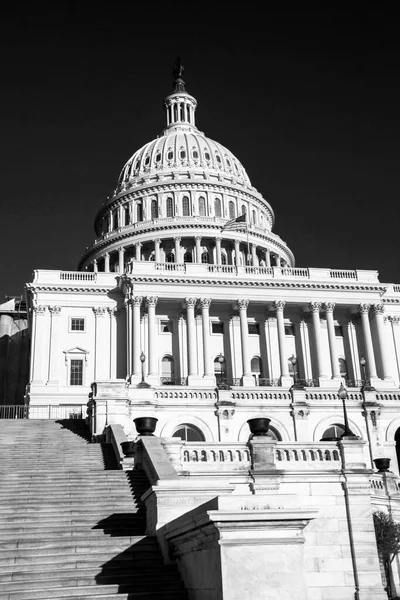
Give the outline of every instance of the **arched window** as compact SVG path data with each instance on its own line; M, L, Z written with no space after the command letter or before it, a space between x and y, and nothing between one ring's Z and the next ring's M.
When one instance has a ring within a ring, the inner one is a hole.
M206 216L206 204L205 199L202 195L198 200L199 204L199 215L202 216Z
M190 215L189 202L189 198L188 196L184 196L182 199L182 212L183 216L188 216Z
M168 217L172 217L174 216L173 205L173 198L171 197L167 197L166 202L166 216Z
M260 357L256 356L251 359L251 372L254 379L255 379L257 383L262 374L261 364L261 360Z
M143 221L143 208L141 203L138 203L137 206L137 222L139 222Z
M166 385L170 385L175 383L174 378L174 363L173 358L169 355L167 355L162 358L161 380L161 384Z
M340 358L338 359L339 365L340 376L345 379L347 378L347 363L345 359L344 358Z
M173 151L171 150L169 150L167 155L167 159L168 161L172 161L173 159Z
M128 225L129 223L129 207L126 206L124 209L124 225Z
M205 264L209 264L209 256L208 252L203 252L201 256L201 262Z
M214 209L215 215L216 217L220 217L222 216L221 205L221 201L219 198L215 198L214 203Z
M180 438L184 441L191 442L198 442L205 441L204 436L200 430L200 429L191 424L184 423L178 426L173 433L172 437Z
M187 263L192 263L193 261L192 253L190 252L186 252L184 255L184 262Z
M241 209L241 213L242 215L247 213L247 207L244 205L242 205Z
M151 219L156 219L158 216L158 204L157 200L153 199L151 203Z
M340 424L336 423L331 426L327 429L324 432L322 436L322 440L326 440L326 441L339 438L344 434L345 429L343 424Z
M229 204L229 217L230 219L234 219L236 216L235 205L233 201L230 201Z
M171 251L166 257L166 262L171 263L175 262L174 261L174 255Z

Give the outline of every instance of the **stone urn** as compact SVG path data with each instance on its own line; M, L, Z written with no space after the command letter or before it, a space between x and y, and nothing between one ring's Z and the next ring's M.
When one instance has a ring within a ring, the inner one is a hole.
M389 470L391 458L382 458L384 457L380 458L373 459L374 464L378 471L379 472L386 472Z
M158 419L154 417L141 417L133 419L137 431L139 435L144 436L148 436L153 435L155 430Z
M122 449L122 451L125 457L133 457L134 455L134 446L135 442L133 441L125 441L120 444Z
M266 436L268 432L269 428L270 420L269 418L260 417L258 418L254 418L247 420L250 430L252 435L257 436Z

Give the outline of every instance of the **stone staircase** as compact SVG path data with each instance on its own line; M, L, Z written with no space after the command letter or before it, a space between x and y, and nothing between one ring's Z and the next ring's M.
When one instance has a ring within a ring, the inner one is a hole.
M188 600L177 570L172 566L165 566L155 538L145 535L145 514L140 498L148 486L145 476L141 471L124 472L117 470L111 447L107 444L91 444L83 421L16 420L0 420L0 600L52 600L58 598L65 600Z

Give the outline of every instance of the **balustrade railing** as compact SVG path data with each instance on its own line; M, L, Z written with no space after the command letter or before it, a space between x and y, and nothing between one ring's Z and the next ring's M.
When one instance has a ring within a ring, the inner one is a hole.
M81 405L4 405L0 405L0 419L82 419L83 417Z
M161 377L160 380L161 385L167 385L182 386L186 386L188 385L188 381L187 377L181 377L177 378L169 377Z
M296 389L302 389L306 387L319 387L319 381L316 379L296 379L296 380L292 386Z
M350 279L357 280L357 275L356 271L352 270L343 270L331 269L330 272L330 276L331 278L340 279Z
M165 262L167 263L155 263L155 269L157 270L172 271L185 272L186 268L185 263L172 263Z
M281 386L281 382L280 378L274 378L276 379L270 378L255 378L256 386L272 387L276 387Z
M73 281L96 281L97 277L97 273L91 272L75 272L61 271L59 274L60 280Z
M345 379L345 385L348 387L362 387L365 385L370 385L370 381L369 380L359 379Z

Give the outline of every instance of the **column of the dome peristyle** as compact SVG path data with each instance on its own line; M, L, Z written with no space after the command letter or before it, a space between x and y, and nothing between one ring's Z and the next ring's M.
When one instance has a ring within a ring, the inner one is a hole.
M93 262L93 272L97 273L98 271L98 264L96 259L94 259Z
M160 262L160 248L161 240L160 238L156 238L154 241L155 247L155 262Z
M367 373L370 379L377 377L375 360L372 339L370 327L369 317L369 313L370 305L365 303L359 305L359 311L361 316L361 320L364 340L366 359L366 363Z
M384 307L382 304L373 305L373 310L375 317L376 327L378 346L378 350L381 362L383 379L388 382L394 382L389 369L389 360L387 352L387 348L385 343L384 332L384 321L383 319Z
M177 263L181 262L181 245L180 247L181 238L179 237L174 237L175 247L175 263Z
M203 374L203 380L209 381L210 383L215 385L215 377L212 368L210 350L210 331L209 310L211 303L211 298L202 298L199 302L201 308L202 314L202 323L203 345Z
M197 298L185 298L185 305L187 313L187 339L188 361L188 384L191 385L199 382L197 358L196 336L195 313L195 307L197 302Z
M131 298L132 313L132 375L138 382L141 375L141 363L140 359L141 349L141 345L140 326L141 320L140 316L141 306L143 298L139 296L135 296Z
M253 243L251 246L252 265L253 266L258 266L258 260L256 251L256 247Z
M271 260L270 251L269 249L265 249L265 259L266 265L267 267L271 267Z
M332 375L332 379L340 379L340 372L338 359L336 349L336 340L334 323L333 312L335 307L335 303L329 302L324 305L325 306L329 345L331 366Z
M281 380L281 384L283 387L292 385L293 381L289 374L288 367L288 360L286 355L285 342L285 336L284 317L283 312L285 305L285 301L281 300L273 302L273 307L276 313L277 325L278 338L279 356L280 362Z
M246 299L241 299L237 301L237 306L239 310L240 322L241 341L242 363L242 386L255 386L255 379L252 377L248 344L248 332L247 309L250 301Z
M203 239L199 236L195 236L196 251L196 255L195 259L196 263L200 264L201 262L201 239Z
M136 242L135 245L135 250L136 254L135 255L136 261L141 261L141 249L142 245L140 242Z
M240 264L240 242L239 240L235 240L234 242L235 248L235 262L236 266L239 266Z
M104 271L107 273L111 272L110 271L110 256L108 252L105 252L104 257Z
M311 311L312 317L315 350L316 354L316 358L317 372L318 379L326 380L327 377L324 371L323 359L321 345L321 335L320 314L321 302L311 302L309 306ZM325 385L326 381L322 384Z
M119 247L121 248L118 248L119 258L119 272L121 275L124 271L124 256L125 250L123 247Z
M221 265L222 261L221 252L221 239L220 237L216 237L215 239L216 243L216 261L217 265Z
M148 375L147 382L155 384L159 383L158 362L157 339L157 332L155 311L158 300L158 298L154 296L146 297L146 304L148 312Z

